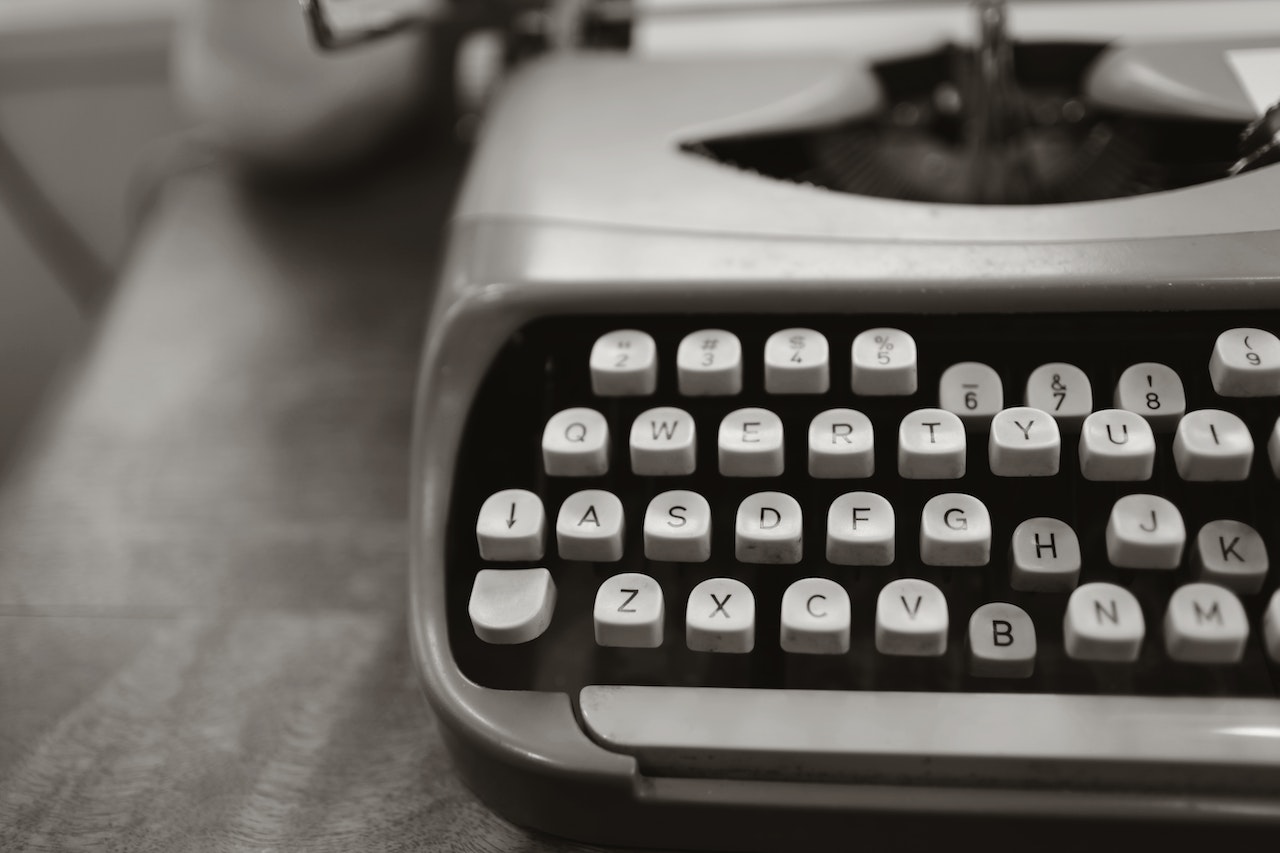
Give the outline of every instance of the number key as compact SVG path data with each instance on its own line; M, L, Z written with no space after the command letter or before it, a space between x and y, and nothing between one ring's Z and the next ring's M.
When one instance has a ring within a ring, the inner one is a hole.
M939 400L940 408L954 413L967 423L985 422L1004 408L1002 382L996 371L988 365L976 362L963 362L950 366L942 375L939 387Z
M1219 395L1230 397L1280 396L1280 339L1270 332L1251 328L1237 328L1223 332L1217 338L1210 361L1209 370L1214 389Z
M653 338L645 332L634 330L616 330L601 336L594 344L589 359L593 394L600 396L646 396L655 393L657 381L657 362L656 345Z
M1090 380L1080 368L1070 364L1054 362L1039 366L1028 378L1024 397L1026 406L1042 410L1052 415L1061 428L1078 428L1093 409L1093 398Z
M765 345L765 387L767 392L773 394L815 394L826 393L829 388L829 348L827 340L822 334L811 329L793 328L779 331L770 336Z
M1186 411L1186 397L1181 378L1171 367L1157 363L1138 363L1125 370L1118 381L1115 393L1115 408L1131 411L1145 417L1154 429L1172 430Z

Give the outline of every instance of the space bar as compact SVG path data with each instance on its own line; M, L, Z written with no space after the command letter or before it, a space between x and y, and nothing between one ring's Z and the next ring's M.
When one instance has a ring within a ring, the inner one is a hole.
M580 710L587 732L604 748L634 756L646 775L827 781L1011 782L1064 783L1135 782L1252 789L1280 783L1280 730L1273 700L1148 697L825 691L679 687L587 686L580 693Z

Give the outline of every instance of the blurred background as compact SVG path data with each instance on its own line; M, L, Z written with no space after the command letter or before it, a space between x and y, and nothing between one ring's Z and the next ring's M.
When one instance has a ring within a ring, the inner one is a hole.
M93 316L125 254L134 222L140 171L182 126L169 87L168 44L176 15L186 0L0 0L0 477L66 365L91 334Z

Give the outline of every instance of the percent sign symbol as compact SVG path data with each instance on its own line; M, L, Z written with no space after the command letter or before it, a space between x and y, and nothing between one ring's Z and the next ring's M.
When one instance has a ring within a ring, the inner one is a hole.
M889 353L893 348L893 344L888 335L876 335L874 340L877 347L876 358L878 363L882 365L889 365L891 358Z

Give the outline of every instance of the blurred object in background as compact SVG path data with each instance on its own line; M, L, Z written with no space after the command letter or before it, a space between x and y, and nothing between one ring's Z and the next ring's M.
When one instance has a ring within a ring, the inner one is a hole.
M279 174L306 174L345 165L377 149L400 125L415 118L427 90L428 44L422 32L406 32L335 55L321 53L311 39L298 0L185 0L189 4L180 22L174 48L174 85L189 120L207 130L214 142L247 165Z
M89 316L104 301L129 237L127 196L147 146L181 128L168 83L168 45L175 13L185 0L0 0L0 366L0 473L60 366L86 337Z

